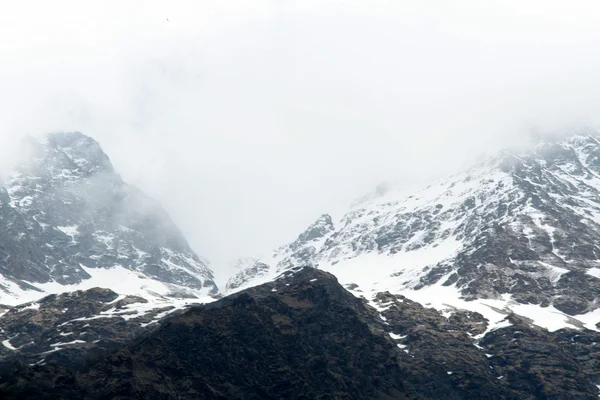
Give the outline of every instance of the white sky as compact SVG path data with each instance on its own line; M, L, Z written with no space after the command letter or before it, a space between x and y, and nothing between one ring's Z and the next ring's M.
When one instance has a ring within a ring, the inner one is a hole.
M198 253L212 260L214 268L238 257L255 255L290 240L322 213L338 209L386 179L406 184L457 168L478 154L520 142L532 128L544 130L597 122L600 103L600 3L593 1L509 0L333 1L218 0L210 1L109 1L0 1L0 134L6 144L22 134L77 129L98 139L124 177L163 203Z

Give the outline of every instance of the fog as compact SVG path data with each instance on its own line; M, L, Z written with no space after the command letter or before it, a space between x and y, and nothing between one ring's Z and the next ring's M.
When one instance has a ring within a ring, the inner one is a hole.
M211 260L216 273L237 257L257 255L292 239L323 212L341 213L350 202L385 181L411 185L462 167L481 154L524 143L531 134L598 124L600 100L599 4L592 1L399 1L227 1L117 1L91 2L41 1L4 2L0 7L0 133L3 144L2 163L11 158L10 146L20 135L76 129L98 139L125 180L136 185L163 204L199 254Z

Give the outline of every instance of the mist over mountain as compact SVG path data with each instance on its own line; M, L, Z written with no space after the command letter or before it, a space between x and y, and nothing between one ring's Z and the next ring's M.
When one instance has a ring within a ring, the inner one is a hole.
M600 4L591 0L528 0L395 1L383 0L266 0L244 1L144 0L90 2L57 0L0 3L0 334L0 399L232 399L415 400L444 399L553 400L598 398L600 385L600 106Z
M108 157L96 141L78 132L50 134L39 139L30 138L23 144L27 155L2 182L0 189L0 223L2 227L0 250L1 263L0 303L16 304L40 298L46 294L96 286L121 288L128 294L203 296L218 293L210 270L189 246L186 240L161 206L134 187L125 183L114 169ZM119 279L128 279L124 286Z
M270 254L231 262L235 273L219 293L208 266L194 253L162 207L122 181L96 141L80 133L59 133L28 141L32 156L7 176L0 216L9 234L4 239L3 302L11 301L0 317L0 393L6 398L100 399L105 398L234 398L441 399L461 399L485 396L496 399L597 398L600 356L595 347L600 339L600 247L600 136L595 130L541 141L522 151L505 151L479 161L469 169L415 191L387 184L354 202L342 219L323 214L288 244Z
M543 139L524 151L505 151L481 161L469 169L412 192L400 186L377 191L359 201L338 221L324 214L294 241L264 256L253 258L247 267L230 279L226 289L231 291L268 280L292 267L310 265L333 273L359 295L368 299L377 292L390 291L433 306L442 311L457 307L479 312L501 321L502 310L524 315L549 330L565 326L583 326L597 330L600 283L599 213L600 209L600 137L596 130L563 138Z
M6 157L6 145L24 135L55 131L82 131L98 140L123 178L163 205L193 248L217 266L290 240L326 210L342 209L386 179L412 185L462 167L482 153L492 154L505 146L522 144L532 131L544 132L598 124L600 57L597 52L599 7L590 0L579 0L568 8L558 1L491 1L463 0L458 4L437 0L425 3L353 0L287 2L276 0L258 0L251 5L234 0L216 2L133 0L126 6L115 0L85 6L74 0L57 0L51 3L37 1L35 14L25 2L6 3L0 30L6 39L0 69L1 165Z

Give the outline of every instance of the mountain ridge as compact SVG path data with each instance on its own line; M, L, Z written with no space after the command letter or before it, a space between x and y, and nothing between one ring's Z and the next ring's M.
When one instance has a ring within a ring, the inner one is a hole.
M311 265L333 273L359 296L371 298L378 292L392 291L443 310L451 306L485 313L489 318L499 320L501 316L492 309L507 309L531 318L538 311L544 315L536 321L548 329L571 326L575 319L592 330L600 320L596 293L600 293L600 235L600 139L595 135L577 135L553 141L543 141L523 152L505 151L479 162L472 168L406 196L401 189L388 188L357 203L323 235L302 240L302 233L295 241L276 250L269 256L257 259L264 267L254 272L251 266L230 279L229 292L265 281L293 266Z

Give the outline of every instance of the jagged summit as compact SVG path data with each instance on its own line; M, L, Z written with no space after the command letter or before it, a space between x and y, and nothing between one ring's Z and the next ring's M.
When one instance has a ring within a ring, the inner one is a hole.
M491 308L533 317L543 326L553 328L575 323L569 316L574 316L581 324L593 329L600 320L597 296L600 290L600 140L596 135L577 135L566 138L541 142L524 151L506 151L482 161L465 171L412 193L406 193L402 188L390 188L355 205L316 240L286 245L259 262L269 265L271 271L236 287L243 287L267 280L283 270L302 265L311 265L332 272L344 283L357 290L357 294L370 298L376 293L388 290L442 309L452 306L484 313L499 321L503 318Z
M109 158L104 152L99 143L92 138L79 132L60 132L47 135L43 147L46 156L43 162L47 165L59 165L75 172L88 175L97 174L103 172L110 173L114 173L114 169ZM48 161L53 160L59 161L56 164Z
M332 219L330 215L324 214L301 234L295 242L295 246L299 247L306 243L323 237L330 232L334 230L334 225Z
M0 294L0 302L14 304L41 297L45 294L77 289L86 289L96 286L116 288L131 294L202 296L217 292L211 271L191 249L183 236L160 205L132 186L125 183L115 171L109 158L95 140L78 132L50 134L41 138L28 138L25 145L26 155L0 185Z

